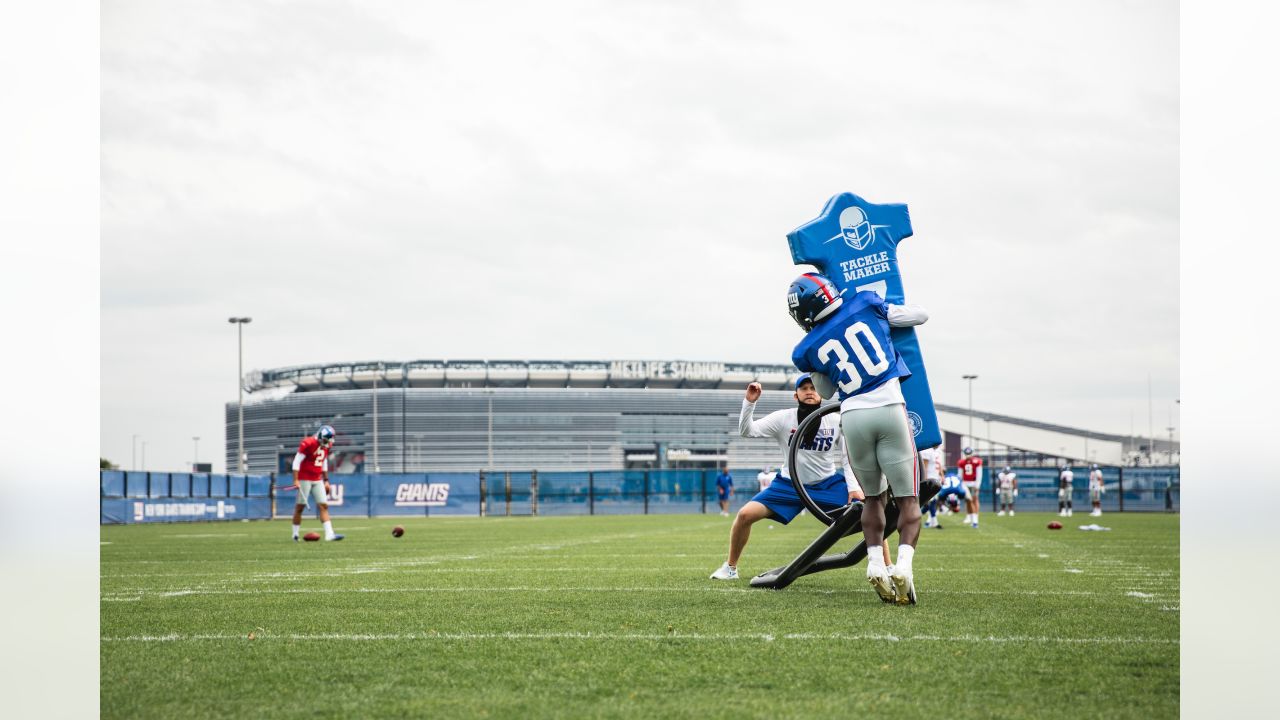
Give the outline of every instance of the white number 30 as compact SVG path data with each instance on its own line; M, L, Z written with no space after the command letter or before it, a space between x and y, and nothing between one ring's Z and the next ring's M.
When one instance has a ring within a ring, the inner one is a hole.
M851 349L866 377L871 378L879 375L889 368L889 363L884 350L864 322L857 322L846 328L844 335L848 348L836 339L830 339L819 348L818 357L825 365L834 353L837 359L836 366L850 379L839 383L839 388L847 394L852 394L863 384L856 365L850 362L849 349ZM858 334L863 337L874 352L877 358L874 362L858 339Z

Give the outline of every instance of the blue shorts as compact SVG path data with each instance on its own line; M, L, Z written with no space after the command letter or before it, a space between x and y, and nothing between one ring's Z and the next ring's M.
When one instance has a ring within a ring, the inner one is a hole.
M717 491L718 495L718 499L722 501L729 499L729 492L728 488L718 488Z
M778 474L767 488L756 494L752 500L766 506L781 524L788 524L805 506L796 491L791 480ZM824 510L835 510L848 504L848 488L843 474L839 473L816 484L805 486L811 498Z

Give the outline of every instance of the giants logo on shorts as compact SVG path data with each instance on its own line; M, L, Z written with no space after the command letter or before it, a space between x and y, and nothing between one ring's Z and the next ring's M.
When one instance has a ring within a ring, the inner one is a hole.
M344 486L340 483L335 483L331 482L329 486L329 492L327 497L328 505L333 506L343 506Z
M917 436L922 432L923 426L922 418L916 413L908 410L907 415L910 427L913 437Z
M450 487L448 483L402 483L397 487L395 506L400 507L446 507Z

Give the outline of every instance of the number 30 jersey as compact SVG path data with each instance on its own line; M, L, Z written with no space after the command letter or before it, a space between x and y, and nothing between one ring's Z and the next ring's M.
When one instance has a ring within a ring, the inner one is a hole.
M847 298L840 308L806 335L793 351L792 361L799 370L824 375L836 389L843 408L880 406L904 401L897 381L912 374L890 339L890 308L878 294L865 290ZM926 317L921 310L919 318L911 317L893 325L918 325ZM855 402L862 399L872 401L867 403ZM885 392L875 392L883 387Z

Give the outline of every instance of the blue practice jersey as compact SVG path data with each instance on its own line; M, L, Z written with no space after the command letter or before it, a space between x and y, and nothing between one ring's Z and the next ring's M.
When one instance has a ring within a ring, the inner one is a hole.
M909 377L911 372L891 341L887 304L877 293L864 291L845 298L842 306L806 335L793 351L792 361L800 371L824 374L836 389L841 400L873 390L892 379Z

